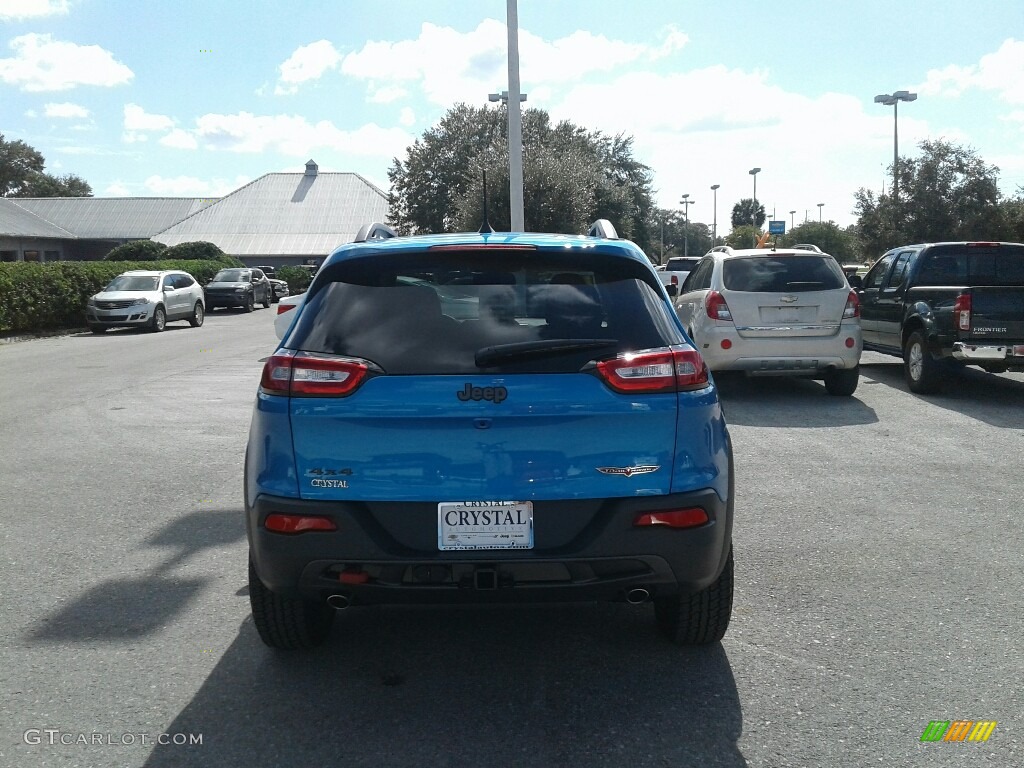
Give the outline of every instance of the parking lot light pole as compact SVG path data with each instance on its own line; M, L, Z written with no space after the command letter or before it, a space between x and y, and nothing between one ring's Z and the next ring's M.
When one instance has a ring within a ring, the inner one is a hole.
M714 197L713 204L713 238L712 247L717 246L717 190L721 186L718 184L714 184L710 188L713 192Z
M522 126L520 100L520 86L517 0L507 0L508 65L509 85L508 117L509 123L510 206L511 232L525 232L524 199L524 182L522 148Z
M796 211L795 209L790 211L791 217L791 229L795 228L794 219Z
M690 195L687 193L682 195L682 198L680 204L684 206L684 256L688 256L688 206L695 203L695 201L689 199Z
M757 215L756 179L757 174L761 171L761 167L756 167L747 172L753 176L753 200L752 223L753 227L757 229L756 219ZM757 237L755 234L753 240L753 245L756 246L757 241Z
M822 222L822 209L825 204L826 203L818 203L817 206L819 209L819 224L823 223Z
M893 191L894 213L897 209L898 201L898 105L899 101L911 102L917 99L917 94L901 89L890 94L882 94L874 96L874 102L893 107L894 111L894 149L893 172Z

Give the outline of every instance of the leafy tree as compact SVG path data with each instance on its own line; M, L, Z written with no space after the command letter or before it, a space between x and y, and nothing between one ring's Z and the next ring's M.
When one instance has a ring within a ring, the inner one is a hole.
M524 201L525 222L527 230L580 233L596 218L608 218L622 237L632 239L645 249L650 243L648 220L653 206L650 169L632 157L632 138L619 135L611 138L564 121L553 126L546 111L531 108L523 113ZM459 105L451 109L436 127L430 129L407 150L405 160L395 159L388 173L391 184L389 223L403 233L476 230L481 225L482 171L486 169L490 222L498 231L510 228L508 176L507 111Z
M863 258L860 251L860 242L855 228L842 229L833 222L806 222L793 228L785 235L779 238L779 245L787 247L800 243L811 243L818 246L823 251L832 255L842 263L860 263Z
M1015 197L1002 201L999 206L1000 220L1000 239L1015 242L1024 242L1024 187L1018 187Z
M164 258L164 253L168 250L166 245L152 240L138 240L125 243L113 249L103 258L108 261L154 261Z
M766 219L765 209L763 204L759 202L755 203L754 198L744 198L735 204L732 210L731 219L732 227L734 228L752 225L759 228L763 225Z
M664 263L670 258L683 255L700 256L706 253L712 247L711 226L691 219L687 225L682 211L658 208L653 210L648 220L647 228L650 233L650 253L654 263ZM662 257L662 243L665 251ZM664 233L662 241L662 228Z
M159 259L164 260L172 259L181 260L211 260L234 261L223 250L213 243L205 241L190 241L168 247L159 253Z
M895 202L891 194L876 195L873 191L862 188L855 194L855 213L859 216L858 229L866 256L876 257L889 248L908 243L948 240L984 240L999 237L1006 220L1005 211L1001 211L997 167L985 163L973 149L962 147L944 140L923 140L919 145L922 154L916 158L899 158L899 200Z
M92 196L91 187L82 179L74 175L56 176L44 172L45 161L41 153L21 140L7 141L0 132L0 196L11 197Z
M732 230L724 239L724 244L737 249L753 247L758 238L763 234L760 228L747 224L746 225L734 226Z

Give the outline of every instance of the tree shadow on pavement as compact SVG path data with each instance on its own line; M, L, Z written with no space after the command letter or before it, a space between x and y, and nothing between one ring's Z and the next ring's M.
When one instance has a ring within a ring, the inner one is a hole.
M191 702L164 731L204 735L202 746L155 746L146 766L228 766L333 765L360 766L721 766L731 768L747 765L736 744L742 732L741 705L726 653L720 644L698 649L678 649L656 634L652 608L607 604L577 605L353 608L339 615L330 642L314 652L282 654L263 647L249 619Z

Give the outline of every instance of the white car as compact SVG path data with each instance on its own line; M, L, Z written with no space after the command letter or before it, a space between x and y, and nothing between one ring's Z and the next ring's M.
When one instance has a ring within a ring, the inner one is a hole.
M862 347L859 300L833 256L799 249L741 249L720 248L706 254L682 285L676 303L676 313L712 371L742 371L749 375L786 375L822 379L829 394L849 397L857 388Z
M86 318L89 329L98 334L115 327L146 327L155 332L163 331L168 321L188 320L193 327L203 326L205 314L204 288L188 273L176 270L158 271L135 270L123 273L110 282L102 291L89 298L86 305Z
M275 331L278 338L283 339L299 309L304 301L306 294L304 293L281 298L277 305L277 315L275 319Z

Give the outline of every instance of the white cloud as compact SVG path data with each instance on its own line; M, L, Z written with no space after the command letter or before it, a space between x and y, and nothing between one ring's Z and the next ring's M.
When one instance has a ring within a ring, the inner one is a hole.
M24 113L26 117L31 118L35 118L39 115L38 114L35 110L29 109Z
M410 107L406 107L401 110L399 120L400 124L406 127L410 127L414 124L416 119L414 111Z
M148 141L148 135L144 133L133 131L127 131L122 134L122 141L125 143L142 143Z
M181 149L196 149L198 146L198 142L192 134L184 130L176 128L159 140L159 143L164 146Z
M131 195L130 191L127 186L120 182L114 182L107 186L103 193L104 196L121 197Z
M4 21L14 19L36 18L46 16L67 14L69 10L68 0L4 0L0 5L0 20Z
M328 40L321 40L296 49L288 59L279 66L280 76L274 93L278 95L295 93L301 83L320 78L327 71L337 67L343 57Z
M395 42L372 41L346 56L340 66L344 74L367 82L372 102L386 102L408 83L419 83L426 97L433 103L446 106L458 101L477 102L507 80L507 36L505 23L488 18L470 32L463 33L451 28L424 23L417 38ZM522 82L526 91L541 84L575 83L594 73L612 72L626 64L667 56L683 47L688 37L673 26L664 30L664 40L658 45L631 43L580 30L566 37L548 41L521 28L519 39Z
M46 117L69 118L85 118L89 116L89 111L85 108L79 105L67 102L61 103L48 103L44 105L44 113Z
M386 86L378 89L369 96L368 99L371 103L388 104L406 97L409 93L405 88L398 86Z
M174 127L174 120L168 116L148 113L141 107L133 103L124 105L124 129L131 132L138 131L151 131L168 130Z
M30 92L67 90L80 85L113 86L128 83L134 76L132 71L124 64L116 60L110 52L96 45L82 46L69 42L53 40L51 35L31 33L17 37L10 41L9 47L17 53L14 58L0 59L0 80Z
M354 155L393 157L402 152L411 141L410 134L398 128L383 128L371 123L352 131L341 130L329 121L309 122L303 117L294 115L258 115L243 112L231 115L207 114L196 119L196 128L192 133L206 148L242 152L258 152L277 151L287 155L307 157L314 149L323 147Z
M159 175L152 175L145 180L144 185L149 192L162 196L213 197L221 197L230 193L252 180L245 176L236 176L233 181L225 180L220 178L202 179L191 176L163 177Z
M1003 101L1013 105L1024 104L1024 42L1010 38L1006 40L996 52L983 56L976 65L962 66L950 65L942 69L929 70L925 81L916 88L924 95L954 98L973 88L996 92Z

